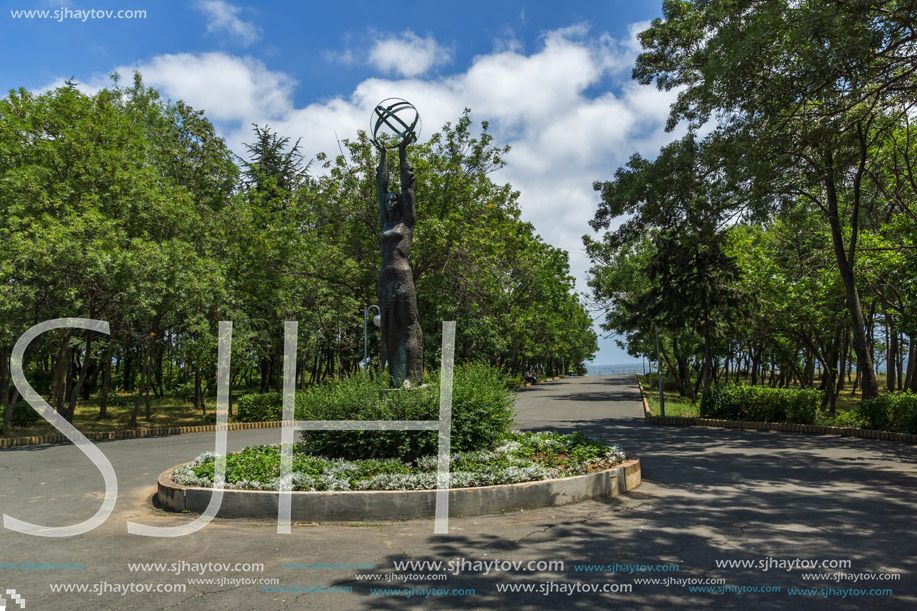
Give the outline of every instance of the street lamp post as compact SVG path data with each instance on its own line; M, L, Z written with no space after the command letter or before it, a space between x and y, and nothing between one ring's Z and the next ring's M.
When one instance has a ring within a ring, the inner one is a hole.
M370 309L375 308L377 313L373 318L373 323L377 328L381 326L381 311L378 305L369 305L364 307L364 363L368 366L369 359L368 354L368 338L367 323Z

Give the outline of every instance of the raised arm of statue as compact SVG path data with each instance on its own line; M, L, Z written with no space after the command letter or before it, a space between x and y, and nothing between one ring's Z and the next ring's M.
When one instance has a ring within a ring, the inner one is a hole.
M379 164L376 169L377 191L377 197L379 206L380 226L384 224L386 205L386 201L388 194L389 181L386 151L385 147L379 147L381 153Z
M402 197L406 224L411 227L415 224L416 218L416 202L414 190L414 172L413 167L407 159L406 152L406 147L410 140L406 140L406 142L399 146L400 174L402 193Z
M380 147L380 161L376 169L376 177L378 190L381 199L383 193L388 193L389 180L387 168L387 152L384 147Z

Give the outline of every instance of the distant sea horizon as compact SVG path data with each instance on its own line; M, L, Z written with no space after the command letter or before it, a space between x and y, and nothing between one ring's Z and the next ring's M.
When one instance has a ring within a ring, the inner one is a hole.
M604 364L587 365L587 370L586 375L602 375L625 374L644 373L644 365L639 362L634 363L626 363Z

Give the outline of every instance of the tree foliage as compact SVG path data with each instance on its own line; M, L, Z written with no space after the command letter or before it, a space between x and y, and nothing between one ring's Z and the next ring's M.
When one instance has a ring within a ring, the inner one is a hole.
M857 363L857 381L866 399L879 393L874 364L884 361L889 388L913 384L913 274L900 275L905 261L912 261L915 230L912 114L917 81L914 68L916 8L911 2L872 0L774 0L664 0L662 17L639 35L643 48L632 74L637 81L679 91L666 128L687 122L690 135L663 148L653 161L635 155L610 181L596 184L603 198L591 226L604 231L620 216L628 217L599 241L586 238L594 264L592 286L596 297L617 309L623 287L637 305L624 307L639 314L661 294L673 297L665 316L666 341L685 347L683 320L702 313L726 324L713 342L718 369L741 363L755 381L763 370L780 371L779 384L795 379L811 386L816 363L821 365L826 404L833 406L852 352ZM706 243L707 274L681 275L677 251ZM614 263L620 268L639 264L644 280L640 286L623 286L628 280L603 271L609 262L639 256L639 263ZM610 316L609 329L640 329L634 317ZM905 359L906 345L910 345L909 373L896 376ZM707 320L686 325L705 336ZM635 351L648 353L635 335Z
M283 320L301 321L297 385L355 372L363 356L363 308L374 301L380 259L374 147L362 131L343 141L339 157L315 156L322 167L313 169L302 154L307 144L256 124L244 158L235 158L203 113L182 102L165 101L139 77L87 96L71 84L42 94L14 90L0 102L0 381L5 423L11 420L19 397L10 383L9 355L15 341L28 327L51 318L80 317L110 321L111 337L66 329L42 335L28 355L30 376L64 416L71 419L78 399L100 391L104 419L109 393L133 392L133 425L141 415L151 418L151 396L179 393L204 412L204 398L215 393L216 322L233 320L233 382L266 390L282 388ZM544 243L520 217L517 191L490 178L503 164L509 148L496 145L485 124L476 132L467 109L455 123L409 150L417 172L418 221L412 262L420 305L428 368L438 367L440 320L457 320L459 359L503 363L512 370L536 365L552 372L587 361L597 348L589 316L575 295L566 253ZM371 354L378 354L378 334L370 327Z

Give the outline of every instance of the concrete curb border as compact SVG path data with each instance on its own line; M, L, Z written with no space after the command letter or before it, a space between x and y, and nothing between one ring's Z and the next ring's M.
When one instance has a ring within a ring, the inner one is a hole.
M657 416L652 414L649 408L645 391L638 377L637 382L640 389L644 410L644 417L647 424L678 426L700 426L748 430L759 430L783 432L789 432L864 438L913 444L917 444L917 435L849 427L841 427L773 422L738 421L678 416Z
M165 427L95 433L83 433L90 441L124 439L177 435L189 433L215 432L218 427L214 425L208 425L177 427ZM46 435L15 438L0 438L0 448L4 448L61 443L69 443L68 439L60 433ZM246 423L236 422L227 424L226 430L243 430L267 428L278 428L282 426L282 421L269 421Z
M471 516L565 505L595 499L617 496L640 486L642 479L639 459L632 459L604 471L566 478L483 487L450 489L449 515L453 517ZM313 492L292 492L292 520L296 522L391 521L434 517L437 490ZM273 491L225 490L217 518L254 518L277 520L279 492ZM171 481L173 468L161 473L158 482L158 497L162 507L170 511L203 513L210 500L213 489L184 486Z

